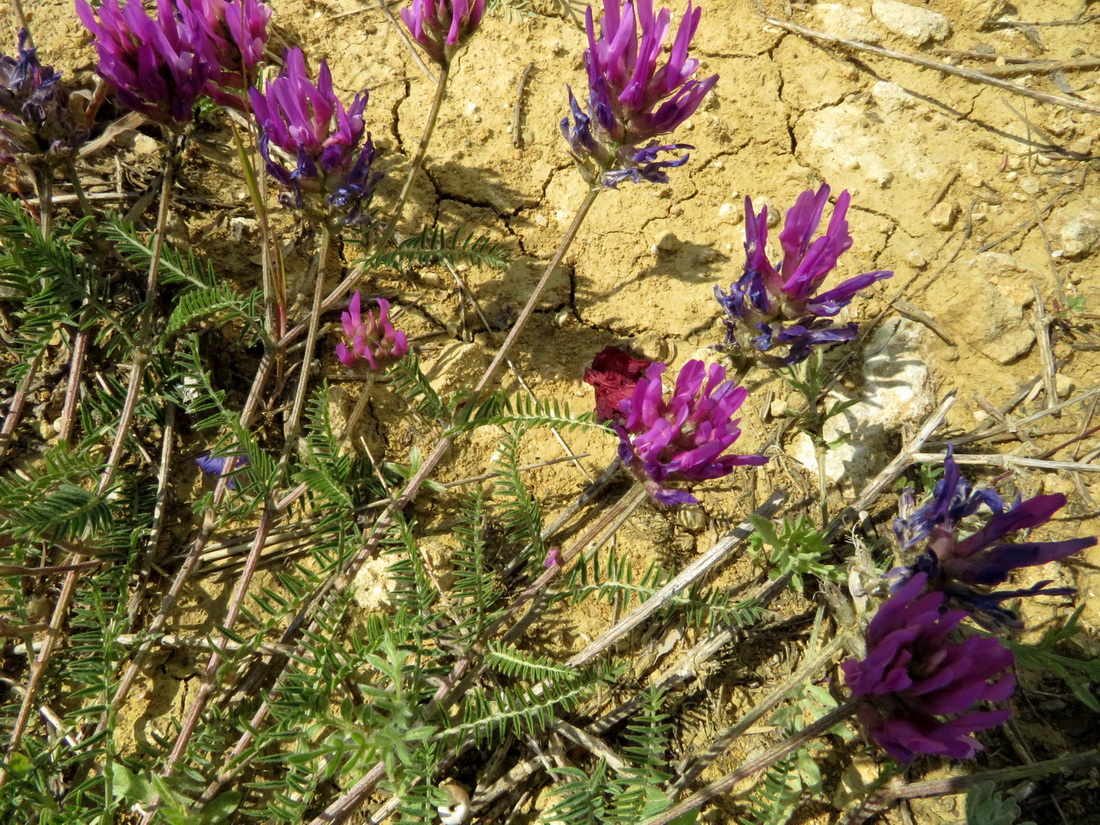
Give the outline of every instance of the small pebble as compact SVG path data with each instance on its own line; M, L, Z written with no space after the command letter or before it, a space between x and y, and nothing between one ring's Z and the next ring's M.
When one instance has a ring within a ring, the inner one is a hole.
M950 230L953 226L959 214L959 209L958 204L954 201L944 201L937 205L932 211L929 218L931 224L937 228L943 230Z
M1055 389L1059 398L1066 398L1072 394L1076 388L1076 384L1073 379L1065 375L1059 373L1055 375Z

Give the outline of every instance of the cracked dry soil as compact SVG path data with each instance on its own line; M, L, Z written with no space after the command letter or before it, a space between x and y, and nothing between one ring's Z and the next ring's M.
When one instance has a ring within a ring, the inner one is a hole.
M922 44L888 29L873 13L871 0L803 4L707 1L695 43L702 75L722 75L713 95L675 138L696 147L668 186L628 184L602 195L512 357L527 386L541 398L562 398L577 410L593 404L581 370L604 345L616 344L678 366L690 357L716 358L708 348L724 336L713 286L727 288L742 268L743 197L786 209L802 189L824 182L852 193L851 248L836 279L878 268L896 272L853 306L855 320L871 322L895 300L910 321L916 356L928 367L930 399L958 390L946 429L964 434L1042 373L1035 332L1036 292L1056 319L1050 335L1064 399L1100 386L1097 321L1100 310L1100 237L1082 245L1071 227L1083 215L1100 227L1098 117L896 60L823 46L764 23L763 12L841 37L871 39L885 47L982 71L1020 67L1023 59L1064 61L1095 54L1099 23L1080 0L913 0L950 21L950 35ZM583 89L583 31L559 3L535 0L527 7L497 8L456 63L441 119L401 230L410 235L426 224L485 231L517 253L506 276L472 267L460 273L493 328L488 335L446 269L371 273L361 289L392 300L411 339L418 339L426 370L454 389L479 373L523 303L585 192L557 129L566 107L565 84ZM388 178L374 204L384 215L419 137L434 85L377 6L357 0L270 0L281 38L300 44L312 61L328 58L341 96L370 89L367 120ZM712 660L685 690L675 746L681 755L701 748L795 665L813 607L792 596L775 605L786 623ZM767 467L700 486L703 519L690 523L654 508L640 510L619 533L617 552L641 570L654 558L681 568L777 488L812 492L815 477L787 455L788 438ZM183 171L174 240L192 244L245 284L256 283L258 267L232 233L232 218L251 214L226 133L202 134ZM1009 731L993 736L986 764L1049 758L1095 746L1098 728L1060 683L1024 677L1016 707L1030 707ZM1026 495L1065 491L1072 503L1040 539L1097 534L1098 476L1020 469L1008 487ZM41 56L67 72L87 75L94 58L68 0L25 0ZM570 450L590 457L532 471L527 480L551 517L611 460L614 444L581 432L565 436ZM1075 561L1023 577L1025 586L1045 576L1077 589L1084 608L1080 656L1100 654L1100 550L1092 548ZM194 687L186 663L172 658L148 679L144 700L133 707L133 737L142 739L176 713ZM985 448L1034 457L1096 424L1086 402ZM775 380L754 372L744 413L745 452L760 447L775 430L787 391ZM365 434L376 454L399 457L423 437L377 388ZM1022 86L1100 104L1100 71L1090 69L1010 75ZM558 617L554 636L531 640L567 656L608 625L612 610L605 605ZM1059 806L1065 821L1095 821L1096 786L1043 782L1030 815ZM493 432L468 437L443 468L442 481L483 473L498 442ZM156 152L132 133L94 160L110 175L117 154L129 173L156 163ZM207 593L191 593L177 627L202 627L225 603L212 582ZM291 267L304 268L312 243L288 215L277 216ZM960 798L913 802L913 822L954 821L963 815ZM713 779L770 740L762 729L718 760L702 778ZM564 455L551 433L529 435L524 458L531 463ZM1033 628L1067 611L1064 601L1039 598L1027 607ZM742 556L715 580L733 586L760 573ZM886 541L896 499L887 493L869 515ZM844 477L833 489L834 510L863 480ZM841 377L842 386L858 394L862 381L859 359ZM447 514L426 503L418 514L429 533ZM1042 381L1013 416L1047 404ZM838 815L824 804L802 822L835 822ZM892 447L920 420L895 420ZM1096 439L1055 456L1080 461ZM843 782L839 763L825 766L831 789ZM1083 298L1085 315L1064 311L1066 299ZM184 503L194 490L181 481L172 494ZM326 353L323 372L338 382L335 361ZM353 401L343 388L332 397L337 409ZM518 111L516 89L530 65ZM927 771L923 779L949 775L950 768ZM877 455L876 473L894 454ZM988 483L996 470L974 470Z

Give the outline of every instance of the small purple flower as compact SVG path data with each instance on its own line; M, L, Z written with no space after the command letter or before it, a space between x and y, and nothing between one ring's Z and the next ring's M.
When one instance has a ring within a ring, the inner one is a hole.
M815 192L806 189L787 213L784 227L779 236L784 256L777 268L767 258L767 206L756 216L750 197L745 199L746 251L747 259L743 276L732 285L728 296L715 286L717 300L726 312L727 346L766 352L777 346L787 348L783 357L765 356L766 363L782 366L798 363L808 357L813 346L854 339L857 329L856 323L837 325L831 320L863 289L876 281L893 276L891 271L875 271L856 276L823 293L815 294L831 271L836 267L840 256L852 246L846 218L850 197L846 190L838 197L825 235L813 240L830 193L828 185L823 185Z
M0 54L0 163L47 163L58 156L72 153L88 137L88 129L71 108L69 91L61 84L61 73L39 63L35 49L26 46L30 35L24 30L19 33L18 59Z
M361 297L358 290L351 300L349 307L341 316L345 337L350 347L343 342L337 344L335 349L338 360L347 367L352 368L366 365L370 370L375 371L397 361L407 353L408 345L405 333L395 329L388 319L389 302L385 299L377 299L379 310L377 314L368 311L364 319L361 310Z
M725 379L726 370L715 363L708 368L703 361L691 360L681 369L671 399L665 401L661 378L667 364L658 362L651 364L635 386L633 395L618 406L625 416L621 423L613 421L612 426L620 437L619 455L659 503L668 505L698 503L690 493L665 488L667 482L679 480L701 481L726 476L738 465L761 466L768 460L758 455L722 455L740 436L739 419L731 418L746 398L746 390Z
M248 89L255 75L254 71L263 56L268 37L268 26L272 13L271 8L258 0L177 0L189 3L205 22L218 68L217 76L207 84L206 92L220 103L245 111L244 101L236 94L228 93L221 90L243 93Z
M241 455L235 457L219 456L209 453L194 460L202 472L219 477L232 473L250 463L247 456ZM235 482L231 477L228 482L228 486L231 490L236 488Z
M561 129L573 156L590 180L612 188L625 180L667 183L664 169L685 164L687 156L671 161L657 161L658 153L694 147L684 144L661 144L653 138L670 133L692 115L719 78L717 74L700 81L691 79L699 67L698 59L688 57L688 49L702 13L689 2L664 65L657 68L672 15L666 7L655 15L652 0L628 0L620 6L617 0L605 0L600 39L596 39L593 9L587 9L586 24L589 45L584 54L590 89L587 112L582 110L570 88L569 99L573 122L567 117L561 121Z
M192 121L195 102L218 72L218 63L207 22L202 14L185 3L171 0L157 0L157 18L150 18L139 0L129 0L123 8L117 0L105 0L98 8L99 20L86 0L76 0L77 15L93 37L99 56L98 73L114 87L121 104L158 122L180 126Z
M1073 591L1068 588L1045 589L1052 581L1043 581L1029 589L989 592L987 588L1004 583L1015 568L1041 565L1065 558L1097 543L1096 537L1049 542L1005 542L1011 534L1043 525L1067 503L1063 494L1041 495L1023 501L1019 499L1007 511L1000 496L991 489L976 491L960 473L950 446L944 462L945 475L936 485L931 499L913 513L894 519L894 530L903 551L919 553L912 564L891 571L891 577L902 581L918 573L926 574L932 588L940 590L975 614L974 619L988 628L1021 627L1017 614L1001 606L1002 601L1043 592L1048 595L1070 595ZM983 506L993 514L984 526L969 536L959 536L962 520L977 513Z
M863 660L849 659L841 665L853 697L864 699L856 713L868 732L888 754L905 763L922 753L957 759L970 758L982 747L972 734L1004 723L1012 713L1009 709L973 710L979 702L1000 702L1009 698L1015 690L1013 653L994 638L974 635L957 642L948 641L948 636L968 614L961 610L944 611L945 594L937 591L925 592L926 578L923 573L916 576L883 603L867 628L867 653Z
M411 35L433 61L447 68L455 55L478 28L483 17L485 8L485 0L413 0L412 6L401 10L401 16Z
M358 222L363 204L368 202L379 179L372 171L374 148L369 133L365 135L363 115L367 102L366 90L357 95L346 110L334 93L331 73L326 62L321 60L316 86L310 81L301 49L293 48L285 53L285 65L279 76L267 82L264 93L253 87L250 100L260 129L259 147L269 173L292 193L291 204L299 209L305 206L304 194L320 194L329 206L348 209L346 223Z

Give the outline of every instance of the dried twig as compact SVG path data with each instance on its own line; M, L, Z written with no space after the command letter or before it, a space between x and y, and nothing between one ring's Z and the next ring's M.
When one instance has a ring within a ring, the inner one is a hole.
M750 521L746 521L733 530L705 553L694 560L682 571L636 609L580 652L569 659L565 664L570 667L580 667L587 663L660 610L691 585L705 576L728 557L730 553L752 534L755 529ZM762 518L771 519L787 500L788 494L784 491L776 491L755 513Z
M852 503L834 517L825 533L830 538L838 532L850 518L855 517L872 502L914 461L913 457L941 424L956 400L956 395L953 391L948 393L938 407L926 420L919 430L890 463L872 480L863 489Z
M840 46L857 51L897 60L988 85L1046 103L1093 114L1100 114L1100 106L1068 96L1036 91L983 73L961 68L945 63L871 45L861 41L844 39L772 17L766 17L765 22L806 38Z
M1056 386L1056 372L1050 337L1050 327L1051 319L1045 308L1042 295L1037 286L1033 282L1032 289L1035 298L1034 311L1034 322L1036 339L1038 344L1046 393L1045 405L1048 410L1058 402L1058 396Z
M1096 473L1100 471L1100 465L1076 462L1066 462L1032 458L1002 454L987 455L979 454L954 454L954 460L959 464L991 466L1006 470L1021 468L1030 468L1052 470L1088 472ZM927 453L921 452L910 455L912 463L943 463L946 453Z

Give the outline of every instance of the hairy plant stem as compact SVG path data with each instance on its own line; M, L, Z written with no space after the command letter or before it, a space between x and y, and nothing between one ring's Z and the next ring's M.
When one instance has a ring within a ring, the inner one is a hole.
M331 232L326 224L322 229L318 248L313 301L306 343L291 412L285 431L285 441L276 475L276 485L284 478L291 454L296 450L309 385L310 369L314 356L320 323L320 308L324 293L324 278L331 246ZM218 641L208 660L199 689L192 701L162 773L166 777L171 776L182 757L197 727L207 703L214 692L224 639ZM259 563L266 540L280 511L269 495L243 569L227 606L226 615L221 624L224 635L232 630ZM155 800L142 821L150 822L155 813Z
M152 341L163 239L168 217L174 173L182 142L180 134L173 134L169 141L161 182L160 198L147 278L145 303L131 368L130 379L115 437L105 466L98 481L96 494L102 496L107 493L121 460L123 449L133 417ZM32 666L22 703L14 725L4 763L0 768L0 786L4 783L12 756L16 753L29 721L32 709L74 594L80 571L74 569L66 574L51 616L45 639ZM69 563L78 565L85 560L78 552Z
M305 627L309 633L318 629L316 622L305 624L318 605L331 599L351 582L360 568L372 555L387 532L395 523L394 513L400 512L416 495L446 454L457 436L448 433L441 438L415 475L407 483L396 499L379 518L359 551L344 570L330 576L291 620L278 643L283 645L293 642ZM551 278L575 239L601 189L591 186L580 205L574 218L514 326L473 390L472 404L490 383L529 319ZM240 736L215 779L203 793L199 803L210 801L239 768L237 761L253 741L252 732L266 719L271 699L279 690L279 679L286 662L284 658L272 686L256 711L247 730Z
M380 251L384 250L393 237L416 176L422 165L437 123L443 100L445 98L450 69L449 65L441 65L434 94L416 153L410 163L402 188L391 212L391 216L374 248Z
M858 700L847 702L786 740L746 760L740 767L705 787L682 802L645 821L643 825L664 825L700 807L754 774L766 769L852 715L860 704Z
M287 296L285 272L281 253L272 235L266 207L266 190L267 176L255 174L255 168L235 123L231 122L239 160L260 229L262 267L265 310L268 333L274 340L281 340L287 332ZM285 355L285 347L280 353Z
M678 796L716 759L750 728L778 705L797 688L810 682L811 678L831 661L850 641L848 634L839 634L825 645L790 676L779 684L733 726L714 739L706 752L691 761L680 771L680 775L670 787L671 795Z
M169 589L162 599L159 608L143 634L143 640L133 652L131 661L121 677L108 707L102 714L95 729L95 736L108 729L111 720L126 700L149 653L156 648L156 640L184 589L197 568L207 543L218 524L216 512L228 488L228 476L223 476L216 485L211 506L204 513L202 526ZM262 391L271 373L275 361L273 352L270 348L262 358L239 420L242 427L248 427L258 406Z
M0 462L5 457L8 449L13 440L14 432L21 419L30 388L35 378L45 353L45 347L42 347L31 361L23 378L18 386L10 404L8 413L0 430Z

